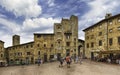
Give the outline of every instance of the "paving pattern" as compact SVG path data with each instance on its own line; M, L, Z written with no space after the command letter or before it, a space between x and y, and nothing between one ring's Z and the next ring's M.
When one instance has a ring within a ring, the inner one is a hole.
M35 65L21 66L16 66L4 67L0 67L0 75L120 75L120 65L116 65L101 63L91 61L87 60L85 60L84 59L83 64L76 63L72 63L70 68L67 68L66 63L64 63L64 66L60 68L59 67L59 62L47 63L43 64L39 66Z

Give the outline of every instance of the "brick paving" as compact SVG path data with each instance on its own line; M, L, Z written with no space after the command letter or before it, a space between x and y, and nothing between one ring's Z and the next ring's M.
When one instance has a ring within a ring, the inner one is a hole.
M64 67L59 68L59 62L56 62L43 64L39 66L35 65L17 66L4 67L0 67L0 75L120 75L120 65L105 64L103 63L93 62L88 60L84 60L83 64L76 63L78 64L73 63L71 64L71 68L67 68L66 64L64 62Z

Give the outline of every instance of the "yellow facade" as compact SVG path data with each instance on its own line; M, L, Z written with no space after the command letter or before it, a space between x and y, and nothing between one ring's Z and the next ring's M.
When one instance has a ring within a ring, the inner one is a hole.
M34 42L31 42L23 44L13 46L6 48L7 54L6 58L7 57L8 57L7 62L8 60L8 63L12 65L13 64L27 63L30 64L30 63L34 63Z
M119 39L120 35L120 14L113 16L110 14L106 14L106 15L105 19L104 19L93 25L83 30L85 33L85 47L86 57L91 58L94 56L94 57L99 55L99 57L102 52L102 54L107 53L112 53L114 54L115 52L119 53L120 51L120 37Z

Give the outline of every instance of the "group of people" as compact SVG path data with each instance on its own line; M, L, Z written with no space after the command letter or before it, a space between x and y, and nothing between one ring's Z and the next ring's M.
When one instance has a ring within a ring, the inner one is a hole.
M39 67L41 63L42 65L43 61L42 59L38 59L38 65Z
M65 58L60 57L59 61L60 63L59 67L63 67L64 60L65 62L66 60L67 68L70 68L70 65L72 62L73 59L75 63L78 63L79 60L81 65L82 63L82 57L75 56L75 57L66 56Z
M114 63L119 64L120 64L120 57L119 59L115 59ZM108 63L113 63L113 59L112 61L109 57L107 60Z
M100 62L105 62L115 64L120 64L120 55L111 55L113 56L108 55L103 57L97 56L92 59L93 60Z

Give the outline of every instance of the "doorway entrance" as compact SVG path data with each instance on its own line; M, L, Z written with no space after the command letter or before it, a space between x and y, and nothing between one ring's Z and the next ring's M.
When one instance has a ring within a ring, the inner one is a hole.
M91 60L94 60L94 54L95 53L91 52Z
M57 60L60 60L61 54L62 53L57 53Z
M35 63L34 62L33 60L35 59L32 57L31 58L31 64Z
M47 54L44 54L44 62L47 62Z
M69 56L70 54L70 49L67 49L66 52L66 56Z

